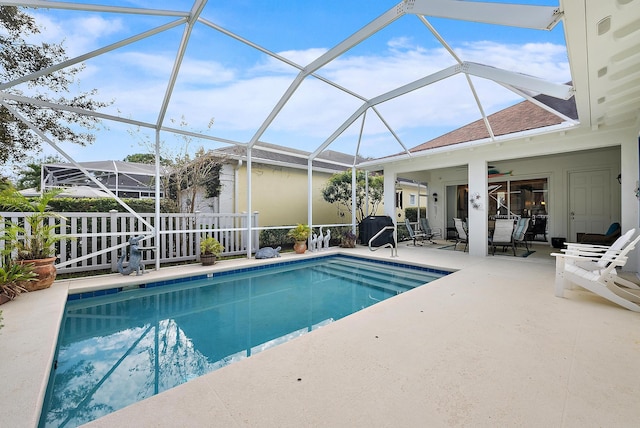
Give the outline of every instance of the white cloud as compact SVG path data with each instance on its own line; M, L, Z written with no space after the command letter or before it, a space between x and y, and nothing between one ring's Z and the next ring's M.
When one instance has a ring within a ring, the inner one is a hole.
M42 32L38 35L34 36L34 41L64 41L64 45L67 55L71 58L81 55L110 43L105 41L107 37L122 31L124 27L121 19L117 18L113 19L109 19L96 15L68 20L62 20L54 19L48 14L44 14L37 12L32 15L40 27Z

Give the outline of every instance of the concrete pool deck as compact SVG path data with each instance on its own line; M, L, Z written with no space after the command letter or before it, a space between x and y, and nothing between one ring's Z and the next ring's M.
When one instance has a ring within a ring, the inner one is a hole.
M590 293L579 289L567 291L562 299L553 295L554 263L547 246L537 245L535 254L527 258L498 256L472 257L468 253L440 250L441 245L414 247L401 242L398 258L392 258L388 248L373 253L362 247L341 251L345 253L460 270L453 274L359 312L313 332L135 404L90 423L92 427L152 427L197 426L324 427L513 426L578 427L595 426L634 426L640 418L640 363L640 315L610 303ZM2 307L5 327L0 330L0 370L4 388L2 427L36 427L43 392L68 289L84 290L136 282L141 278L110 275L104 277L57 281L51 289L26 294ZM257 261L241 259L219 262L213 268L194 265L152 271L144 276L144 282L252 264ZM277 262L307 255L284 254Z

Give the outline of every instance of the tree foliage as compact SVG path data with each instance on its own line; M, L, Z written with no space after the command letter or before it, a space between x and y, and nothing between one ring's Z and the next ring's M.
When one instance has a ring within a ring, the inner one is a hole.
M333 175L322 190L322 195L325 201L336 204L340 213L347 212L352 213L352 176L351 169L347 171ZM366 215L366 176L364 171L357 170L356 173L356 219L359 223ZM368 180L369 204L371 209L370 213L375 214L383 198L383 175L371 175Z
M204 191L205 197L210 198L219 196L221 191L220 172L226 159L223 155L206 150L201 145L192 155L190 148L194 139L186 134L181 136L182 144L177 151L171 150L164 142L160 142L160 155L161 163L165 168L166 172L162 179L162 185L165 192L165 197L175 202L181 212L195 212L198 193ZM150 153L154 150L155 145L150 140L148 135L142 134L139 128L128 131L131 136L135 140ZM143 154L128 155L126 160L136 159L141 162L150 161L155 162L155 154ZM171 118L168 120L183 129L188 129L189 125L183 116L179 119ZM213 126L213 119L211 119L208 126Z
M201 146L196 152L193 158L187 154L176 158L174 163L170 168L170 173L165 184L165 188L168 192L170 198L177 201L178 206L187 212L195 212L197 196L200 190L204 190L206 198L215 197L219 196L221 190L220 171L223 165L224 158L207 151Z
M40 32L35 20L21 9L13 6L0 6L0 79L3 83L15 80L52 66L68 59L62 44L45 43L33 44L31 38ZM68 111L39 107L29 103L7 99L3 100L39 129L55 140L76 143L84 146L93 142L96 137L89 132L96 129L100 123L99 119ZM75 77L84 67L80 65L55 71L32 79L27 82L3 89L5 93L21 96L27 96L33 99L86 110L94 111L109 104L91 99L97 94L95 90L70 97L64 95L75 82ZM5 106L0 106L0 163L21 161L30 153L39 152L43 140L34 133Z
M123 161L127 162L147 164L155 164L155 154L151 153L137 153L135 154L131 154L126 156ZM170 165L171 163L169 160L161 156L160 157L160 164L166 166Z
M24 163L17 165L15 170L16 182L16 186L18 190L33 188L40 190L41 186L42 165L45 164L61 163L65 161L61 157L53 155L54 156L47 156L40 158L29 157L25 159Z

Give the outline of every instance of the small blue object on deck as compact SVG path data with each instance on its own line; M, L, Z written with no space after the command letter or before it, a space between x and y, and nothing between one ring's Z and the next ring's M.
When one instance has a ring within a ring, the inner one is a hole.
M261 248L256 251L255 256L256 259L264 259L271 258L280 257L279 250L280 252L281 248L279 245L277 248L267 247Z

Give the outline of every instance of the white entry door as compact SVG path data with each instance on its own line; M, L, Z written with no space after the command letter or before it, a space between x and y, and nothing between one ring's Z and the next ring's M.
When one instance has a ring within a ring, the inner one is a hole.
M569 178L570 203L569 208L569 242L576 242L576 233L605 233L611 222L611 175L609 170L594 170L594 171L570 173Z

